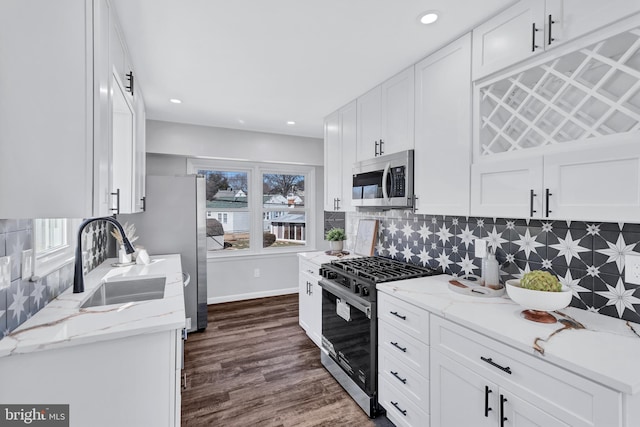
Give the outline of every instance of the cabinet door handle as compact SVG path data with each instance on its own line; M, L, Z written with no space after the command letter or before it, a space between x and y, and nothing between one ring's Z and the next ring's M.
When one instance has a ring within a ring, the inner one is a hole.
M134 94L134 76L132 71L130 71L130 72L126 74L126 76L128 80L129 85L125 87L126 90L131 93L132 97Z
M552 37L552 24L556 23L557 22L552 19L552 15L550 13L548 16L548 45L551 45L552 42L556 40Z
M537 197L537 195L532 188L530 191L530 217L533 217L537 210L534 209L534 197Z
M374 157L377 157L379 155L378 150L378 146L379 144L377 140L373 142L375 143L375 146L374 153Z
M109 209L112 211L117 215L118 214L120 214L120 191L119 187L115 192L109 194L116 196L116 206L117 207Z
M554 195L551 193L548 187L547 189L545 189L546 208L546 217L548 218L550 213L552 212L549 208L549 206L550 196Z
M141 198L142 206L142 210L143 212L146 211L146 196L145 196Z
M390 311L390 315L391 314L403 320L406 320L407 317L403 315L401 315L396 311Z
M379 144L379 155L383 155L384 151L383 153L383 146L384 142L381 138Z
M504 403L508 401L507 400L501 393L500 398L500 426L503 427L504 427L504 422L507 421L508 421L508 419L505 415L504 417Z
M532 52L536 52L535 51L539 46L535 44L536 36L536 32L540 30L536 28L536 24L534 22L532 25Z
M481 360L505 372L509 374L512 374L510 367L504 367L494 362L493 362L492 358L487 358L480 356Z
M395 402L391 401L391 404L404 416L408 415L407 414L407 411L400 408L398 404L398 402Z
M406 347L402 347L396 342L391 342L389 343L403 352L406 352L407 350L407 348Z
M484 413L485 417L488 417L489 415L489 411L493 410L489 406L489 394L492 393L492 389L491 391L488 386L485 386L485 409Z
M390 371L391 374L397 379L404 384L406 384L407 380L406 378L401 378L398 374L398 372Z
M308 281L309 291L309 295L313 295L313 283L309 282Z
M340 208L340 198L336 198L336 210L339 210Z

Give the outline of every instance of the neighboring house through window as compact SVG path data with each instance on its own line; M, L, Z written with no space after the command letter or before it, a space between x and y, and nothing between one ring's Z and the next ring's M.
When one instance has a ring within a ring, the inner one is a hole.
M217 251L228 253L235 251L243 253L257 253L279 251L296 251L307 246L311 226L312 206L305 201L313 200L315 177L313 168L308 166L266 164L193 159L189 161L191 172L205 176L207 184L206 199L209 250L213 253ZM215 233L223 232L223 236L215 235Z

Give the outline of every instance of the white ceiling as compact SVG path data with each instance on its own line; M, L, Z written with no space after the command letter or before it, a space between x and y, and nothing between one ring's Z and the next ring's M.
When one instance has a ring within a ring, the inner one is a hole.
M114 0L147 108L147 118L151 119L321 138L323 117L472 28L515 0ZM434 9L440 11L440 20L428 26L418 24L419 13ZM178 105L169 103L169 98L179 98L184 102ZM286 125L289 120L297 122L294 126Z

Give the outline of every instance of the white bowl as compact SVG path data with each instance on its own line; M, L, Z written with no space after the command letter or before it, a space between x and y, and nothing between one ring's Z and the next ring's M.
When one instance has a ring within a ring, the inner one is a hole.
M513 301L530 310L545 311L552 311L564 308L570 304L572 297L572 293L569 287L563 285L561 291L555 292L532 290L520 287L520 280L516 279L506 280L506 289L509 296Z

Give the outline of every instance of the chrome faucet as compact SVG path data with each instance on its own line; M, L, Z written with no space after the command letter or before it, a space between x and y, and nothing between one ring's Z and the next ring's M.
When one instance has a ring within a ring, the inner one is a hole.
M84 282L82 260L82 249L81 245L82 237L82 232L87 225L95 221L106 221L114 225L119 231L123 239L123 244L126 253L130 254L136 251L126 236L125 232L119 222L113 217L98 217L96 218L90 218L85 220L80 226L78 232L75 260L75 268L73 289L73 293L80 293L84 292Z

